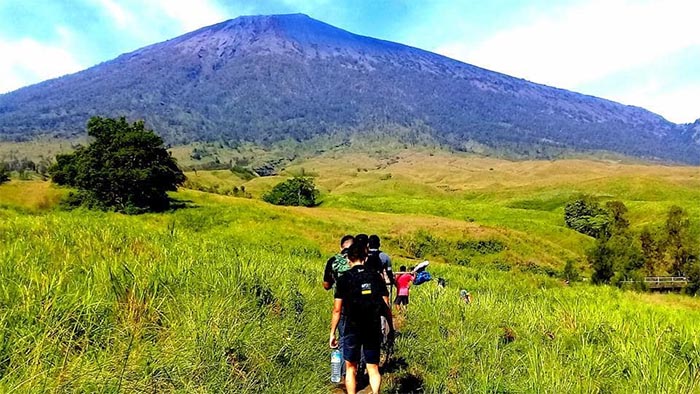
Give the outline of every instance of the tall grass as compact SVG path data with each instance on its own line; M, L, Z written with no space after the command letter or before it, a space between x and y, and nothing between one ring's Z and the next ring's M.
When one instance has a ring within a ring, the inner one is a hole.
M687 297L641 294L582 284L567 286L548 276L533 273L559 270L567 258L580 259L590 240L563 227L562 203L581 189L627 202L634 223L660 222L668 204L682 205L697 218L697 180L685 169L596 167L596 171L581 171L578 184L564 174L576 165L513 163L489 160L466 162L447 157L407 156L392 165L380 157L362 161L322 159L306 169L319 173L326 200L322 207L313 209L273 207L262 202L186 191L175 194L190 206L171 213L135 216L81 210L66 212L54 209L54 199L44 208L31 202L62 192L27 181L0 186L0 392L150 392L323 393L329 391L327 335L332 297L320 284L325 258L335 251L338 238L345 233L373 232L383 236L384 246L398 264L412 265L419 258L430 258L432 275L448 279L444 290L432 282L413 288L409 309L402 317L393 362L387 366L385 393L544 392L699 393L700 339L696 329L700 314L700 301ZM547 269L499 271L503 262ZM269 180L251 180L246 188L254 193L268 187ZM459 300L459 289L469 289L475 301L469 306ZM225 173L201 176L238 182ZM452 165L451 174L438 169L447 162ZM639 177L613 178L614 171ZM594 173L608 171L602 179Z

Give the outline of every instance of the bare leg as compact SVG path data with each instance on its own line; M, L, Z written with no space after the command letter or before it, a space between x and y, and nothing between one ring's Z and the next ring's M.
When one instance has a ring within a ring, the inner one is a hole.
M379 393L381 382L381 376L379 371L378 364L367 364L367 370L369 375L370 385L372 389L373 393Z
M356 377L357 363L349 362L351 361L346 361L346 368L345 387L348 394L356 394Z

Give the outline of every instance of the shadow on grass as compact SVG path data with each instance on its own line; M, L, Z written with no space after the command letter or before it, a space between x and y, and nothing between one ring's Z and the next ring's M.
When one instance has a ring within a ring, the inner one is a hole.
M380 368L380 372L383 374L390 373L395 373L405 369L408 367L408 363L406 362L405 358L401 357L392 357L384 363Z
M408 374L401 377L396 380L396 384L392 392L398 394L420 394L425 392L424 387L424 383L423 379L419 376L411 374Z
M197 208L198 206L191 200L183 200L171 198L169 198L169 208L164 212L174 212L183 209L193 208Z

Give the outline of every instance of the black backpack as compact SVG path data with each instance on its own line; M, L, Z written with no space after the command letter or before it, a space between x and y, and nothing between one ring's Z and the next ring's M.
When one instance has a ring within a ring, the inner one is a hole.
M367 269L364 267L358 270L351 270L346 272L343 278L349 280L350 292L348 299L344 301L344 309L348 320L348 324L359 326L371 326L380 322L380 317L386 313L386 305L382 297L382 289L386 292L383 281L376 272Z
M381 252L380 250L372 250L368 252L368 256L364 264L363 263L364 267L371 271L382 274L384 268L383 263L379 256Z

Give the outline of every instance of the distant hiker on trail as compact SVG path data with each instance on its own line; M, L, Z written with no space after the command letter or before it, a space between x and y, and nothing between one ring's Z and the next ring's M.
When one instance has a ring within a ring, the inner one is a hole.
M390 258L386 253L380 250L380 238L376 235L370 235L368 239L368 257L364 264L367 268L378 272L384 279L388 290L390 299L392 295L392 287L395 286L395 281Z
M335 334L342 315L346 317L345 330L343 337L343 357L346 362L347 373L345 382L347 394L356 394L356 371L362 354L366 362L372 393L379 393L381 378L379 370L380 351L382 339L381 324L381 316L387 316L393 331L393 327L387 289L383 280L378 274L367 269L362 265L366 258L366 250L362 244L355 243L348 249L348 257L352 268L339 278L336 284L334 307L331 322L329 344L331 348L339 347Z
M353 244L354 238L352 235L344 235L340 241L340 247L341 249L339 253L333 256L327 261L324 272L323 281L323 286L325 290L330 290L336 282L338 277L340 276L349 269L349 264L347 260L347 249Z
M471 293L464 289L463 288L460 292L460 299L467 304L471 304L472 300Z
M409 302L409 289L414 279L414 274L411 272L406 272L406 266L400 266L400 272L396 274L397 296L394 301L394 305L399 308L406 309Z

